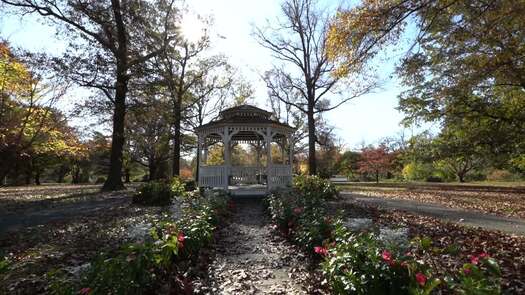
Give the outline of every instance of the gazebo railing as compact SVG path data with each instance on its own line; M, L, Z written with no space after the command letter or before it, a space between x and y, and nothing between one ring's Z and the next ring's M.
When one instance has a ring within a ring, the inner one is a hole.
M225 187L226 185L225 180L226 182L227 167L222 165L218 166L201 166L199 172L199 185L206 187Z
M253 166L236 166L228 167L223 165L219 166L201 166L199 172L199 185L206 187L227 187L227 185L254 184L266 184L269 189L291 185L292 175L292 170L290 165L278 164L273 164L269 167Z
M260 166L232 166L229 173L230 179L230 184L234 185L241 184L261 184L266 181L265 176L265 168Z
M292 169L290 165L278 164L272 164L268 169L268 187L271 188L280 187L284 187L291 184L292 178Z

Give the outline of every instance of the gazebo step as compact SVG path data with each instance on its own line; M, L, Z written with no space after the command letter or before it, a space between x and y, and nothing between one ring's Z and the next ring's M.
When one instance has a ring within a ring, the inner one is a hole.
M230 186L229 188L229 192L234 196L242 196L244 197L255 196L259 197L267 195L267 191L265 186L255 185L251 186L247 186L245 187L239 186Z

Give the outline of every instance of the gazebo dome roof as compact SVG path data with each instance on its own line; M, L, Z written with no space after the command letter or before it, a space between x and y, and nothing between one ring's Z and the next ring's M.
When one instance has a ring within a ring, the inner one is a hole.
M292 130L296 129L284 123L282 123L272 117L272 113L257 107L250 105L245 104L226 109L220 112L217 119L196 128L197 131L208 128L221 126L234 125L260 125L264 126L271 125L276 125L282 127L288 128Z

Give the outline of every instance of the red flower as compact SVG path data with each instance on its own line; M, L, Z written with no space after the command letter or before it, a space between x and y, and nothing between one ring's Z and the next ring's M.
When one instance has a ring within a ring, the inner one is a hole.
M315 246L314 249L315 253L322 255L322 256L326 256L328 253L327 249L325 247L319 246Z
M80 290L80 294L85 295L90 294L91 292L91 288L85 287L87 288L83 288Z
M471 262L471 264L477 265L479 262L479 257L474 255L473 254L470 258Z
M184 246L185 237L183 232L182 231L180 232L179 233L177 237L178 244L180 248L183 248Z
M484 252L481 253L477 256L482 259L484 258L488 258L490 257L488 253Z
M470 268L464 268L463 271L465 275L468 275L472 272Z
M392 255L390 251L386 250L385 249L382 253L382 259L386 262L391 263L392 261Z
M299 213L300 215L303 211L303 208L299 207L295 208L294 208L293 212L298 215Z
M415 275L416 280L420 286L424 286L426 284L427 278L423 273L419 272Z

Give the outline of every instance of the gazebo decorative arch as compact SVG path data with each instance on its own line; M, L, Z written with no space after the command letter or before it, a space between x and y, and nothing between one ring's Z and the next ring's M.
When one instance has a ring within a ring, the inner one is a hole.
M198 139L198 187L219 187L235 192L247 188L249 192L257 189L264 191L268 191L275 188L291 185L292 175L293 148L292 134L296 129L273 118L271 113L259 108L249 105L241 105L221 111L217 119L195 129ZM255 155L255 164L232 163L232 149L239 144L247 145ZM209 147L222 142L222 162L211 164L209 160Z

